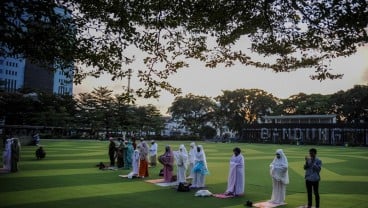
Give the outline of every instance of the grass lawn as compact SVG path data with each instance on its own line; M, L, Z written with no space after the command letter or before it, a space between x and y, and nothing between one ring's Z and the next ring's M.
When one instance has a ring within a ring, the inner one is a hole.
M246 179L245 196L231 199L219 199L212 197L202 198L194 196L194 191L188 192L180 192L168 187L160 187L146 182L142 179L135 179L131 180L118 177L119 174L127 174L129 170L107 171L100 171L95 165L100 162L108 163L107 153L108 141L41 140L41 142L47 153L45 160L37 161L34 156L35 146L23 146L21 156L20 171L12 174L0 174L0 207L24 208L41 207L65 208L72 207L98 208L103 207L176 208L183 207L195 208L220 207L227 208L244 207L243 203L249 200L256 202L270 199L272 188L269 172L269 165L273 158L276 149L282 148L289 160L289 171L290 183L287 187L286 205L281 207L295 207L306 204L306 193L303 178L304 174L303 165L305 156L311 146L301 146L234 143L230 144L201 142L205 150L210 174L206 179L206 184L212 193L222 193L226 189L229 161L234 147L239 145L245 157L245 175ZM352 147L347 148L337 147L317 146L318 156L323 162L320 187L321 201L321 208L333 208L368 207L368 148ZM178 150L179 142L159 141L159 155L163 152L164 146L169 143L174 150ZM161 166L149 169L150 175L149 179L157 179ZM190 142L183 142L188 149Z

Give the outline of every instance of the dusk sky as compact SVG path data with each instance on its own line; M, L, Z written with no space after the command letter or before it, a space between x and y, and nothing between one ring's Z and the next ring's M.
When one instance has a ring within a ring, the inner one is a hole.
M297 93L302 92L308 94L316 93L325 94L331 94L341 90L346 90L351 88L357 84L368 84L368 46L359 48L357 53L347 58L340 58L333 61L331 66L334 70L333 73L341 73L345 75L342 79L334 80L326 80L321 82L317 80L311 80L308 76L314 73L314 69L301 69L294 72L286 73L275 73L270 70L259 69L239 64L229 68L221 66L213 69L204 67L204 64L196 61L189 61L190 67L179 70L176 74L169 78L169 82L176 87L181 88L184 95L189 93L214 97L222 94L221 90L233 90L242 88L246 89L255 88L262 89L280 98L286 98ZM97 78L88 78L83 81L81 85L75 85L74 92L75 95L81 92L90 92L95 88L101 86L110 88L117 94L123 91L123 87L127 87L127 79L112 82L108 75ZM167 92L162 92L159 99L138 99L137 104L140 105L152 104L156 106L165 114L175 97ZM141 86L135 74L141 66L138 63L128 67L133 69L133 75L131 81L131 86L133 89Z

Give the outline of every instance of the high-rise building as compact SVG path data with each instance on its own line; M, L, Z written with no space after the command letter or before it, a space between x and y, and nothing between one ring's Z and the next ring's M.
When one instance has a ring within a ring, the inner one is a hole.
M15 92L21 89L25 89L41 91L50 93L59 94L72 95L73 91L73 69L67 69L61 70L57 68L55 69L48 69L32 63L24 58L10 57L0 57L0 88L7 92Z

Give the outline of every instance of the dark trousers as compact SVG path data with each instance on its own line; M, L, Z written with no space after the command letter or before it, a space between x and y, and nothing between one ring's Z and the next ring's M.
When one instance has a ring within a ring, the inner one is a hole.
M316 206L314 207L319 208L320 204L319 187L319 181L310 181L306 180L306 184L308 199L308 207L311 207L312 205L312 188L315 196Z
M110 158L110 166L115 166L115 156L110 154L109 156Z

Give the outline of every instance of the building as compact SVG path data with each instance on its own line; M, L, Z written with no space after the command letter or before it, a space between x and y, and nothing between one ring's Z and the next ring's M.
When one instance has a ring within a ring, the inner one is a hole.
M19 57L0 57L0 90L8 92L15 92L22 89L41 91L50 93L72 95L73 89L73 66L67 69L60 70L62 69L57 66L47 66L47 67L34 64L25 58L20 53ZM27 29L20 19L27 20L32 16L24 9L23 12L19 17L13 17L9 16L7 20L20 29L25 30ZM54 10L55 14L62 18L71 18L71 12L63 8L56 7ZM51 22L49 18L46 17L41 20L46 24ZM15 6L11 3L8 3L8 7ZM8 50L5 46L3 50Z
M1 87L3 91L8 92L15 92L21 89L25 89L34 90L57 94L64 95L72 95L73 91L73 69L68 69L63 71L59 69L48 69L32 63L24 58L9 57L0 57L0 75Z
M258 121L258 123L273 124L332 124L336 123L336 115L332 114L330 115L290 115L270 116L263 116L261 120Z
M0 57L0 88L7 92L16 92L18 89L23 88L24 82L24 80L25 60L14 57L8 58L4 58Z

